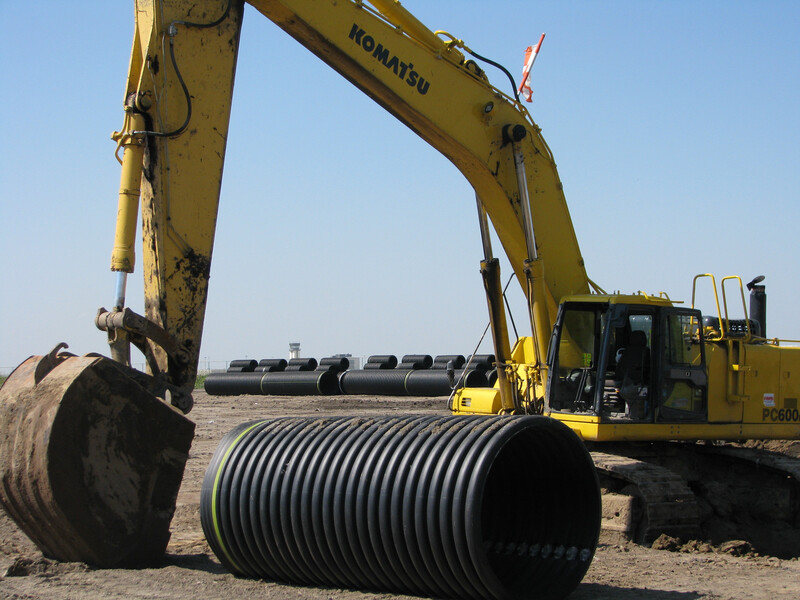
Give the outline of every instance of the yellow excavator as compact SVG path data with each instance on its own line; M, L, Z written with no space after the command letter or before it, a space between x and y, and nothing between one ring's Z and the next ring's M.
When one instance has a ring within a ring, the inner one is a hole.
M604 489L604 526L639 542L651 542L662 532L685 540L716 536L709 519L724 520L725 535L753 539L756 547L788 557L800 555L800 465L796 459L760 450L717 445L719 441L800 440L800 341L767 336L764 275L744 284L739 276L725 276L718 283L713 273L698 274L692 281L691 306L671 300L666 293L607 294L588 278L556 176L554 189L526 198L527 135L516 139L512 131L508 133L520 182L522 230L517 232L522 261L503 244L525 293L532 334L509 345L502 293L486 220L481 212L481 231L486 259L482 264L498 369L495 387L454 390L449 407L456 414L543 414L569 425L591 449ZM774 543L762 518L776 519L776 528L790 530L795 541ZM710 314L702 314L696 300L704 295L713 299ZM736 488L762 489L762 499ZM749 311L745 297L745 286L750 292Z
M430 31L395 0L252 0L248 2L447 157L474 187L484 251L481 268L499 372L495 389L461 389L451 401L456 414L548 415L572 428L584 441L703 439L800 438L797 404L800 351L764 337L754 321L729 319L723 281L723 310L708 320L697 309L678 306L665 296L607 294L587 277L552 154L531 116L514 93L508 94L491 84L481 65L492 64L452 34ZM0 503L47 555L101 565L140 564L162 556L194 427L186 417L197 370L243 7L243 0L135 0L136 27L125 95L124 126L114 135L122 169L112 270L117 273L115 306L97 311L96 326L108 334L111 357L70 355L60 343L48 355L29 358L12 373L0 391ZM550 469L539 503L554 511L569 509L570 544L498 544L492 572L507 572L511 557L532 556L562 565L581 563L552 597L561 596L585 574L597 538L593 520L582 517L596 509L594 472L582 471L567 442L558 452L529 459ZM526 296L533 335L510 345L498 262L492 250L490 227L494 230ZM125 306L126 276L134 270L135 231L141 211L145 314L138 315ZM498 506L526 525L545 511L510 498ZM130 344L145 354L147 374L130 368ZM549 502L570 480L579 481L581 493L565 494L569 502ZM520 473L508 470L507 479L516 481Z
M800 463L796 459L760 450L707 442L800 439L800 347L783 345L788 341L766 337L766 297L762 275L749 282L751 318L731 318L730 288L741 313L748 314L742 280L736 276L723 277L718 288L714 275L702 274L694 277L691 308L670 300L667 295L593 293L560 296L560 302L537 314L534 291L531 314L534 336L520 338L509 353L507 347L495 346L499 356L509 357L499 365L505 376L494 388L458 389L451 398L451 409L458 414L543 413L570 426L589 446L604 487L604 527L641 542L650 542L663 533L685 540L716 536L707 519L724 519L725 535L754 540L756 548L790 557L800 552L799 544L773 540L764 521L773 519L795 532L800 521ZM703 283L712 290L716 311L704 316L694 304ZM742 493L741 488L760 491Z
M99 309L94 324L108 335L111 357L71 355L60 343L47 355L31 357L14 370L0 390L0 501L6 511L47 556L108 567L151 563L163 556L195 425L183 415L190 412L199 356L244 0L135 0L136 25L124 99L124 126L113 135L122 169L111 268L117 275L114 307ZM537 580L536 597L562 597L575 587L588 569L599 536L600 500L597 477L587 450L569 429L551 419L520 414L504 418L455 416L391 423L386 430L396 437L375 449L408 449L407 459L393 454L374 467L376 476L396 467L407 491L375 495L375 507L388 511L374 520L371 503L359 523L379 526L377 533L363 533L361 526L341 528L351 514L321 519L322 535L339 535L342 552L328 550L333 537L313 546L330 562L345 556L362 556L335 566L344 573L380 558L385 575L355 579L333 572L323 583L466 597L529 597ZM519 98L511 75L510 95L491 84L481 65L492 64L450 33L429 30L395 0L249 0L250 4L447 157L473 185L484 232L490 218L520 281L526 282L535 310L544 310L552 298L590 292L551 152ZM326 566L309 570L309 580L290 576L305 564L306 554L279 571L256 571L242 548L263 543L238 529L230 534L229 486L249 435L275 433L277 426L260 424L233 431L230 448L212 461L209 499L201 501L213 548L226 566L239 573L318 584ZM126 276L134 270L138 213L141 217L145 308L143 316L126 307ZM498 336L507 335L496 303L501 293L497 261L487 257L483 267ZM550 254L554 279L545 282L528 260L534 247ZM358 419L353 426L334 423L328 442L343 431L373 431ZM131 343L146 357L147 373L131 369ZM327 498L337 506L342 497L321 489L301 510ZM420 510L421 490L429 486L428 516L412 525ZM547 224L534 243L531 224L538 218ZM419 461L440 451L440 467ZM296 539L289 544L307 550L313 539ZM402 552L391 542L395 535L409 543ZM396 510L395 500L412 502L405 512ZM417 445L429 433L430 447Z

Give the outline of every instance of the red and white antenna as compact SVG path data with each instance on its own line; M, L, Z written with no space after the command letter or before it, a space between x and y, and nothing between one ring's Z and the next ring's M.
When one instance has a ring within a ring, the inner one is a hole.
M522 81L519 87L518 92L522 94L527 102L532 102L532 89L530 85L530 73L546 34L542 33L540 38L535 47L528 46L526 50Z

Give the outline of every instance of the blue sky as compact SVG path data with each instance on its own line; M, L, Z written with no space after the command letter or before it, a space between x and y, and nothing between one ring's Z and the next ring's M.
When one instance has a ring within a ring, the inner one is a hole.
M689 302L695 273L767 275L768 335L800 340L798 230L800 223L800 44L800 3L727 1L491 2L406 0L403 4L432 29L447 29L480 53L506 65L518 78L525 47L548 33L533 72L534 102L529 108L554 153L590 277L608 290L663 292ZM247 10L242 38L201 361L287 356L289 341L300 341L304 355L320 357L334 353L471 353L488 319L478 269L481 251L472 191L458 171L439 154L259 14ZM132 2L0 2L1 101L0 190L0 370L66 340L74 352L107 351L103 334L92 326L96 308L113 304L114 276L108 271L120 173L109 134L122 125L122 99L133 28ZM142 311L141 273L135 273L129 285L129 306ZM525 333L521 294L515 289L512 304L517 325ZM495 86L507 87L502 74L488 69Z

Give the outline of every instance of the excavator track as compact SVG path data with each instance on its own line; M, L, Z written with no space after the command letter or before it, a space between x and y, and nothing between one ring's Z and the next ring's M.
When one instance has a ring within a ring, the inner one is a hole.
M603 527L640 543L649 543L663 533L682 540L701 539L714 543L732 540L747 540L760 553L784 557L800 556L800 459L766 450L727 444L710 444L678 442L639 443L590 445L591 452L604 490Z
M695 495L685 480L669 469L629 457L593 451L591 455L605 491L603 498L603 529L619 532L638 543L650 543L663 533L682 539L693 539L700 535L700 512ZM616 493L608 488L618 490L623 493Z
M782 473L800 483L800 459L761 449L727 445L707 445L698 447L699 452L714 456L726 457L734 461L751 463L755 468L770 469Z

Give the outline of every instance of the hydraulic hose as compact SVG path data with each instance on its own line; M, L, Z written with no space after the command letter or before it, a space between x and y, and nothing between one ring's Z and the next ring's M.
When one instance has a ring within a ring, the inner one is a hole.
M208 543L224 566L235 574L296 584L406 593L426 596L476 599L563 598L579 583L589 567L598 540L600 521L600 496L593 463L582 443L564 424L544 417L407 416L377 417L276 418L240 425L223 438L206 472L201 493L201 521Z

